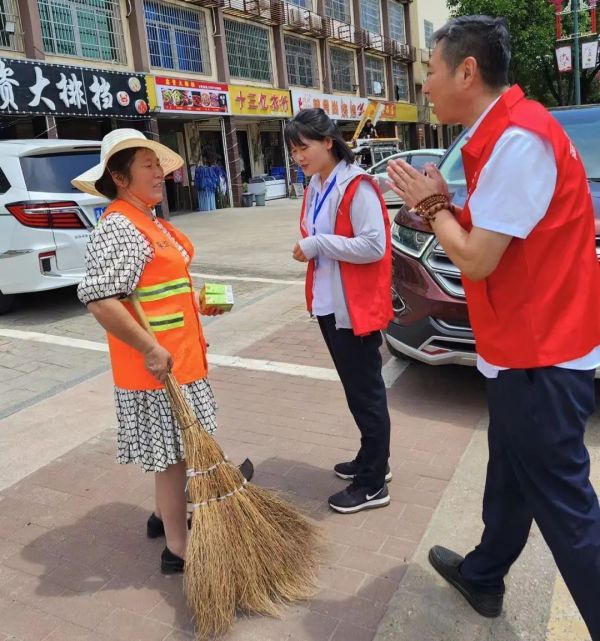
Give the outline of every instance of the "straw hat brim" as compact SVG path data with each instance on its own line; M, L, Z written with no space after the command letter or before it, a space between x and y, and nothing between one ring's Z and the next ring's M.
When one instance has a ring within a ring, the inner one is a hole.
M178 154L162 144L157 142L141 138L130 138L132 139L123 140L114 145L99 164L94 166L71 181L71 184L80 191L99 197L106 198L101 193L96 190L95 183L103 176L108 162L111 157L120 151L131 148L146 148L155 152L158 158L165 175L167 175L184 165L184 159Z

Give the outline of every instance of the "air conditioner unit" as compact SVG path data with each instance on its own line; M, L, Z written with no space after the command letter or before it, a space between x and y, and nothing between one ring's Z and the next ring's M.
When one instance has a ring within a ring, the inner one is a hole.
M305 22L304 16L301 10L297 8L289 7L289 18L290 24L298 26L304 26Z

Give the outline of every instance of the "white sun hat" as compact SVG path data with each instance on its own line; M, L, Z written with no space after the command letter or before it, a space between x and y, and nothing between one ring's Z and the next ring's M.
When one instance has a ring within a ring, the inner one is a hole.
M146 148L155 152L166 175L181 167L184 163L183 158L163 144L147 139L144 134L134 129L123 129L114 130L106 135L102 141L99 163L71 181L73 186L83 192L97 196L105 197L95 189L95 183L103 176L109 159L115 154L125 149L134 148Z

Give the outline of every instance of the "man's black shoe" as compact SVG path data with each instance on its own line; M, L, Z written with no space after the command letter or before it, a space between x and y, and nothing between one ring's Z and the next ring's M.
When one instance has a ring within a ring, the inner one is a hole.
M358 463L354 460L352 461L339 463L334 466L334 473L340 478L344 480L354 480L358 469ZM392 475L389 464L387 463L385 480L388 484L392 479Z
M471 582L465 580L460 573L460 567L465 558L452 551L440 546L434 546L429 553L429 560L434 569L447 581L461 593L472 607L482 616L490 618L498 617L502 612L503 598L503 593L489 593L481 590L482 588Z
M329 506L335 511L346 514L355 513L365 509L370 509L384 507L390 503L390 498L386 484L378 490L371 490L367 488L361 488L353 482L347 488L342 491L337 493L329 498Z

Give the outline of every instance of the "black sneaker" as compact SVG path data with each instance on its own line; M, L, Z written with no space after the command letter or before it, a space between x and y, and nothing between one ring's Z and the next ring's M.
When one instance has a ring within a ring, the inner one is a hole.
M331 509L338 512L346 514L355 513L365 509L370 509L384 507L390 503L390 498L386 484L381 489L373 491L367 488L361 488L353 482L345 489L330 497L328 502Z
M339 463L334 466L334 473L340 478L344 480L354 480L357 473L358 465L356 461L354 461ZM388 462L386 469L386 474L385 479L386 483L390 483L393 477Z
M178 573L183 573L185 568L185 560L173 553L166 546L161 555L161 573L165 575L177 574Z
M491 593L477 585L464 579L460 573L460 567L465 558L441 546L434 546L429 553L429 560L434 569L447 581L460 592L472 607L482 616L489 618L494 618L500 616L503 603L503 593Z

